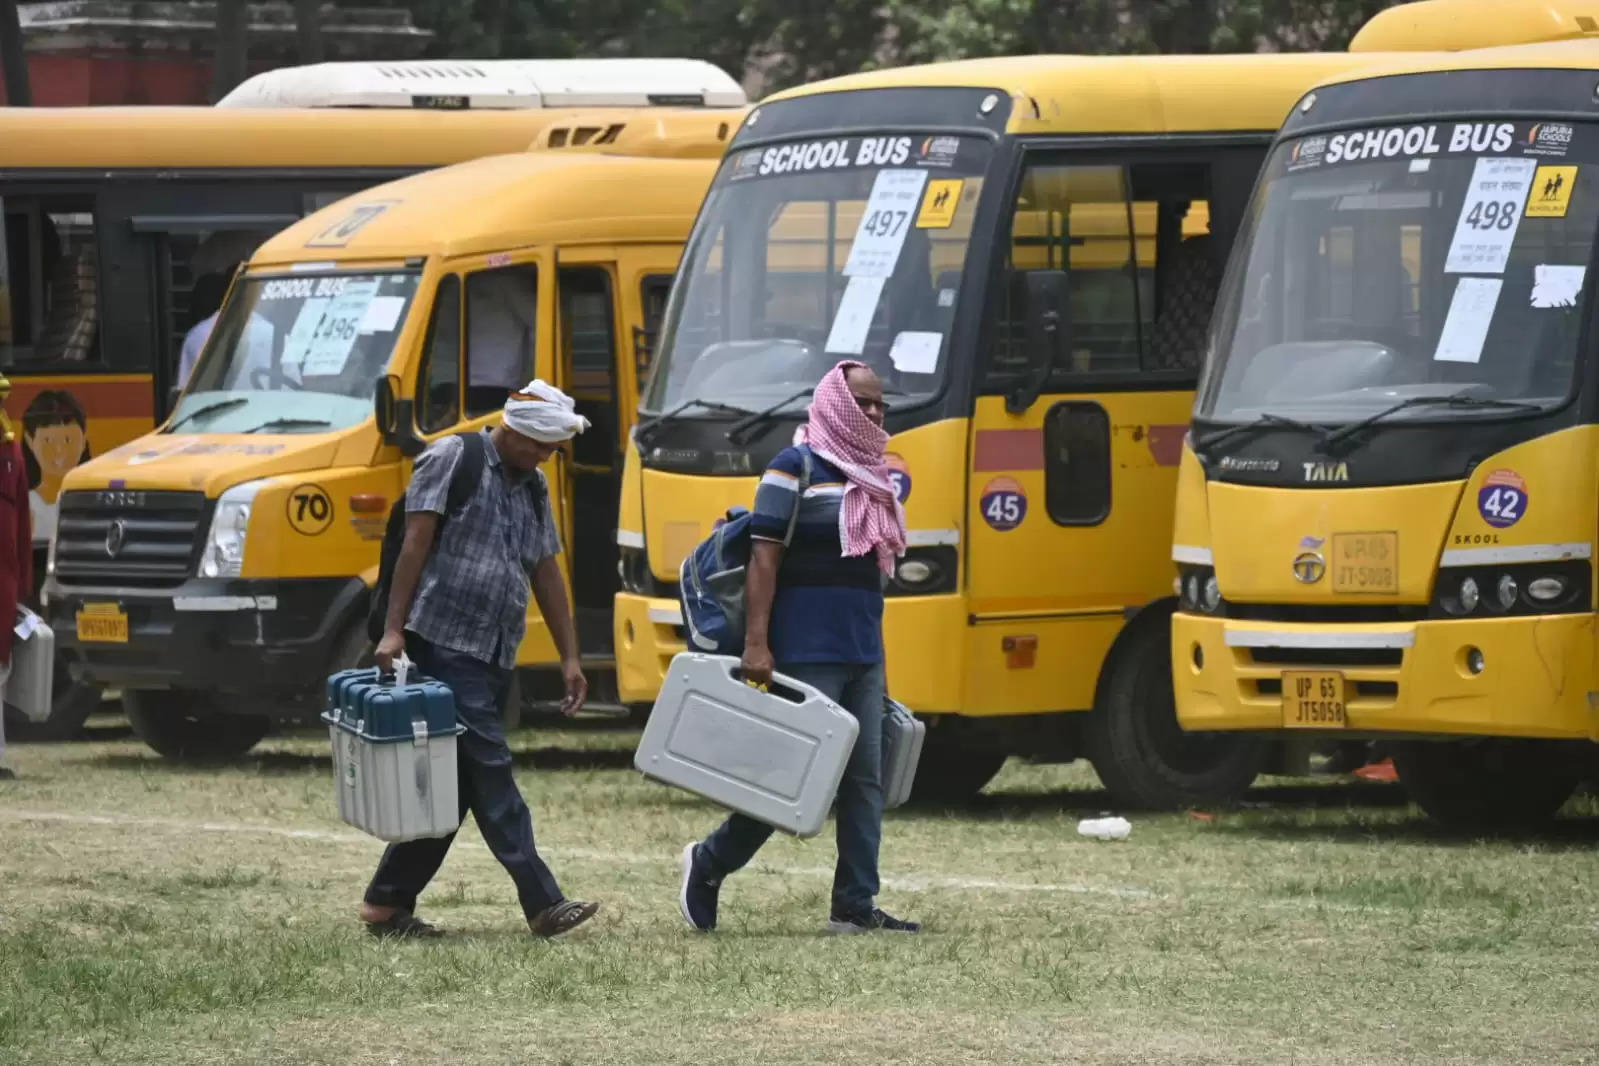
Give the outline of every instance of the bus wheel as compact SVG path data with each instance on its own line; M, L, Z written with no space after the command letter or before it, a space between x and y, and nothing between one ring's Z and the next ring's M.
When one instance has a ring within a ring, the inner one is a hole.
M1480 740L1465 742L1406 742L1394 745L1395 767L1408 796L1431 818L1443 824L1467 827L1499 827L1534 824L1552 819L1575 790L1581 775L1560 744L1521 740Z
M213 706L214 695L199 692L130 690L123 693L123 707L135 734L157 753L175 760L205 762L232 759L247 753L270 729L271 719L260 715L238 715L217 712Z
M1008 757L1007 753L961 743L970 738L962 736L961 731L947 728L932 728L927 731L911 789L910 802L919 805L957 805L969 802L996 776Z
M1235 733L1186 733L1178 724L1172 685L1169 644L1169 613L1163 612L1156 618L1142 619L1117 648L1100 687L1098 703L1085 726L1087 753L1100 779L1118 805L1136 809L1167 810L1229 802L1243 795L1264 765L1268 747L1262 739Z

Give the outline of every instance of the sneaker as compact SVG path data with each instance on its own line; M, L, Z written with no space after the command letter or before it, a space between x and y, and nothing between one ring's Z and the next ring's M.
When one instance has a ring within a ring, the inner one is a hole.
M406 910L397 910L388 918L381 922L371 922L365 923L368 933L380 939L432 939L441 937L445 934L437 927Z
M831 934L844 935L879 931L903 933L918 933L921 929L920 923L898 919L875 907L869 912L853 914L831 914L826 930Z
M718 897L722 878L711 876L709 865L700 845L692 843L685 847L681 855L682 882L679 901L681 913L690 926L701 932L710 932L716 928Z
M563 936L585 923L599 911L599 903L566 899L539 912L529 923L530 929L535 936L546 939L553 939Z

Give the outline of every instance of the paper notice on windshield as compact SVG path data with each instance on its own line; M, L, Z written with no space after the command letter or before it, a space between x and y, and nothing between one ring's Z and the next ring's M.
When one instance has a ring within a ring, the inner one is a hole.
M908 331L898 334L890 352L890 359L895 368L902 373L929 374L936 372L943 334L936 332Z
M1534 267L1534 281L1530 302L1531 308L1540 309L1575 307L1580 298L1586 270L1585 266L1553 265L1540 264Z
M400 296L380 296L373 298L368 305L358 331L362 334L385 333L394 330L405 304L405 298Z
M1501 279L1477 278L1461 278L1457 285L1434 355L1436 361L1471 363L1479 362L1503 283Z
M919 204L919 200L927 179L927 171L921 170L885 169L877 175L854 238L843 273L850 278L886 278L892 275Z
M333 301L331 296L306 299L286 338L281 363L285 369L300 367L310 347L314 333L328 306Z
M1476 162L1448 252L1445 269L1448 273L1503 273L1519 226L1536 164L1534 160L1509 158L1479 158Z
M335 376L342 372L360 333L360 326L374 297L379 283L378 278L352 280L338 295L331 298L312 330L301 365L302 377Z
M857 355L862 354L886 279L879 277L853 277L848 283L837 310L825 347L827 353Z

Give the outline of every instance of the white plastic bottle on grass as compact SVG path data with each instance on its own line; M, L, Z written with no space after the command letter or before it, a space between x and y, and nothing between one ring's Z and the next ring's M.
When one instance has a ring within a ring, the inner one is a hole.
M1102 840L1124 840L1129 837L1132 826L1128 820L1119 816L1103 816L1098 818L1083 819L1079 822L1078 831L1080 835Z

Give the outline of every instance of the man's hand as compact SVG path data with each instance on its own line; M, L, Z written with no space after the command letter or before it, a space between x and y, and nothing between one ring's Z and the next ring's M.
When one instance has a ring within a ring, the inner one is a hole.
M764 688L771 683L774 666L772 655L768 646L764 644L747 643L742 658L742 669L745 682Z
M384 673L393 672L395 660L405 652L405 642L403 632L395 629L388 629L376 647L374 656L376 664Z
M561 704L561 713L569 717L575 715L582 707L586 699L588 688L587 680L582 671L579 659L568 659L563 662L562 670L565 687L565 696Z

